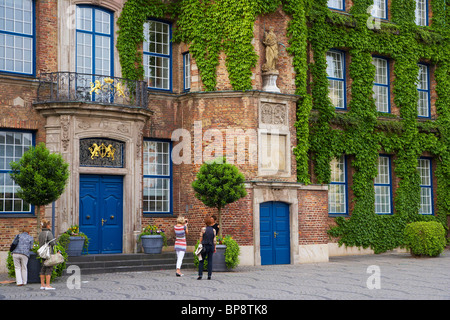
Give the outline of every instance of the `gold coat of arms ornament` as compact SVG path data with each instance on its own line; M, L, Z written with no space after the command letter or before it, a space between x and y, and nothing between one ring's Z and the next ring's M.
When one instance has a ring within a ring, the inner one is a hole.
M79 153L80 166L89 167L98 167L121 168L125 168L125 143L117 140L100 137L94 137L81 139L80 138Z
M91 159L95 159L93 158L98 157L104 158L107 157L114 161L114 154L116 150L110 143L107 147L103 142L100 146L95 143L88 149L91 153Z

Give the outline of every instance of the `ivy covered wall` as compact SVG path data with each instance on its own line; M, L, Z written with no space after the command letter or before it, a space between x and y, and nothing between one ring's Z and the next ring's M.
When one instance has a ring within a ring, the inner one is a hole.
M367 27L369 16L367 10L373 0L354 0L348 15L329 10L326 0L188 0L171 1L151 0L128 0L119 19L118 44L123 77L134 79L143 77L142 58L139 52L139 45L143 40L143 24L147 18L169 18L176 22L174 41L187 43L199 69L206 91L216 91L216 72L220 52L226 53L226 65L233 90L251 90L252 69L256 65L258 56L252 44L255 18L281 8L291 18L287 32L289 39L288 53L292 56L295 77L296 92L301 98L298 103L296 127L298 143L294 150L297 162L298 182L311 183L311 174L308 169L311 160L314 164L315 182L326 184L330 182L330 160L344 154L352 157L354 206L350 218L336 218L337 226L330 230L330 235L339 238L340 243L350 246L372 247L377 253L401 246L403 228L409 222L426 219L436 219L445 224L450 210L450 85L450 10L443 0L429 0L433 15L430 27L417 27L414 21L415 0L391 0L390 13L391 21L381 22L379 29L372 30ZM352 61L348 66L351 83L351 96L345 113L337 112L328 97L328 81L326 71L326 52L331 48L345 50ZM377 160L380 153L395 155L394 172L399 181L395 196L395 215L375 215L374 179L377 174ZM375 71L372 61L373 54L390 58L394 64L393 97L400 114L386 117L376 111L372 89ZM417 111L418 93L416 87L419 61L434 65L437 119L419 122ZM425 153L432 154L436 168L433 176L437 181L437 204L434 217L419 215L420 194L419 175L417 171L418 158Z

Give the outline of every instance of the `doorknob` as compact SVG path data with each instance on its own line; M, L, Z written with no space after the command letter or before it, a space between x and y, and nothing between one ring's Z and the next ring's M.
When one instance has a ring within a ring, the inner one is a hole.
M102 218L102 227L106 221L107 222L108 221Z
M276 238L278 234L277 232L274 232L274 238Z
M112 215L111 214L110 219L114 219L114 215Z

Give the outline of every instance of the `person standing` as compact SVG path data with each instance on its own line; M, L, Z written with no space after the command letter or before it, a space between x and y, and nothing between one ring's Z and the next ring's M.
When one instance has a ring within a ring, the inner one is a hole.
M211 218L213 219L212 226L215 231L216 231L216 235L220 234L219 233L219 229L220 227L218 223L217 222L217 217L214 215L212 215Z
M50 242L51 252L53 252L53 246L57 243L50 229L50 221L43 219L41 225L42 223L42 230L38 236L39 242L39 246L42 247L45 243ZM50 284L51 277L53 270L53 266L47 267L43 261L41 268L40 275L41 285L40 290L53 290L56 288L51 287Z
M182 263L186 250L187 246L186 239L186 234L188 234L188 221L182 216L177 217L177 224L174 228L176 238L175 243L175 250L177 255L176 272L176 276L179 277L183 276L180 271Z
M204 221L206 226L202 228L200 235L200 242L204 249L202 253L202 260L199 261L199 271L198 269L199 274L197 280L201 280L203 273L203 267L206 256L207 258L207 264L208 280L211 280L212 273L213 255L215 251L216 241L216 232L212 226L214 222L211 217L207 216Z
M28 274L27 265L30 253L33 247L33 237L29 235L30 231L29 227L25 227L20 230L20 234L17 235L18 239L18 243L16 247L12 252L12 255L15 269L16 281L17 286L22 286L27 284L28 277L27 276Z

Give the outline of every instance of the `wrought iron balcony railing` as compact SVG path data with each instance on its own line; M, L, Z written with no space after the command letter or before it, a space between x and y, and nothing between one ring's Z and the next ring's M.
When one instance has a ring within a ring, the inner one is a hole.
M121 78L71 72L56 72L52 73L44 73L40 75L36 103L65 102L81 102L141 108L147 109L148 98L147 91L147 84L142 81L138 81Z

